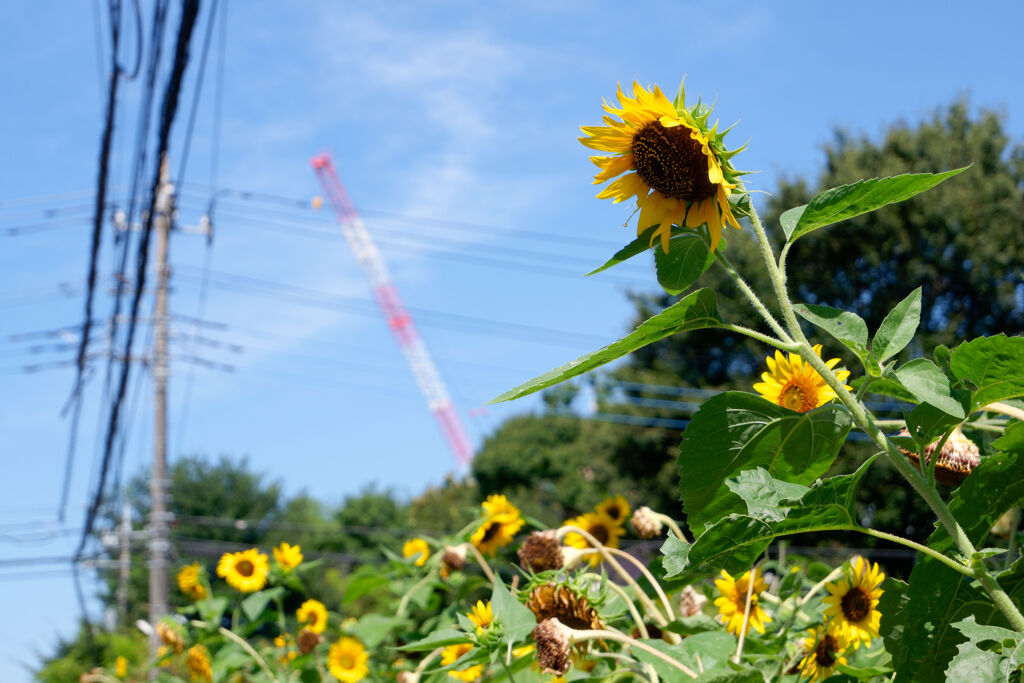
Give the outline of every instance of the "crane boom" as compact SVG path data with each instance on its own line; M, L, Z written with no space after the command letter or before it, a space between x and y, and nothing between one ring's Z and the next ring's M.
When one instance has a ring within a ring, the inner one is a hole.
M321 154L312 158L311 163L323 187L328 200L336 211L342 232L369 279L378 305L411 369L413 376L459 465L466 466L473 459L473 448L440 375L404 304L381 255L351 202L327 154Z

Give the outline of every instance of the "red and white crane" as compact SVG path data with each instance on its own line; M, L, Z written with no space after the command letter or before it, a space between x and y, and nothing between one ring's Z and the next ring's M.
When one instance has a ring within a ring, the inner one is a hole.
M409 365L416 382L427 401L429 410L435 416L459 466L466 466L473 459L473 448L439 373L414 325L411 315L404 305L398 290L390 276L385 263L349 198L327 153L312 158L311 163L324 189L327 198L336 211L342 232L369 279L377 302Z

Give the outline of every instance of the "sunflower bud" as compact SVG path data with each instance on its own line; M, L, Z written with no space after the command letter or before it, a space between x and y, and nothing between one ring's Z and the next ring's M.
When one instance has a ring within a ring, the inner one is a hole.
M980 462L980 453L976 444L962 434L958 427L952 433L946 441L936 460L935 467L935 478L938 483L950 486L955 486L961 483ZM924 452L926 467L929 463L938 443L937 439L925 447ZM919 458L917 453L900 448L905 455L920 468ZM898 436L909 436L909 431L905 429L900 432Z
M302 628L298 634L298 647L300 652L304 655L314 650L317 645L321 642L321 636L310 628Z
M631 521L632 525L640 538L645 539L655 538L661 535L663 530L662 522L658 518L655 512L646 506L640 506L633 514Z
M537 573L548 570L562 568L565 564L562 547L557 537L557 532L553 530L532 532L517 553L523 569Z
M533 631L533 635L537 648L537 656L540 669L545 673L565 674L570 669L570 636L569 631L556 617L544 621L537 625Z
M703 605L707 602L707 598L703 594L699 593L691 586L687 586L680 592L680 598L679 611L680 617L690 617L695 616L701 613Z
M396 676L396 683L419 683L419 676L417 673L408 671L401 671Z
M465 567L467 551L465 544L461 544L456 546L446 546L442 557L441 566L441 576L446 579L452 571L461 571Z

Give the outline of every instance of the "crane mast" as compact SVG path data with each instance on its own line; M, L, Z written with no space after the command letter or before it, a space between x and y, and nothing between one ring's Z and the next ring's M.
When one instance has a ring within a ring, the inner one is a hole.
M347 194L328 155L320 154L310 161L323 187L327 199L335 210L343 234L370 281L374 296L384 317L412 371L413 376L459 465L466 466L473 459L473 448L440 375L402 300L398 290L391 278L385 263Z

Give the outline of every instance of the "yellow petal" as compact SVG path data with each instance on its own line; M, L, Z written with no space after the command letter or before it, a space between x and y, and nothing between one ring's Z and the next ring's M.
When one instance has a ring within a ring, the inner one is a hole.
M621 174L632 169L634 160L632 153L621 156L603 157L591 157L592 162L604 170L595 175L594 184L598 184Z

